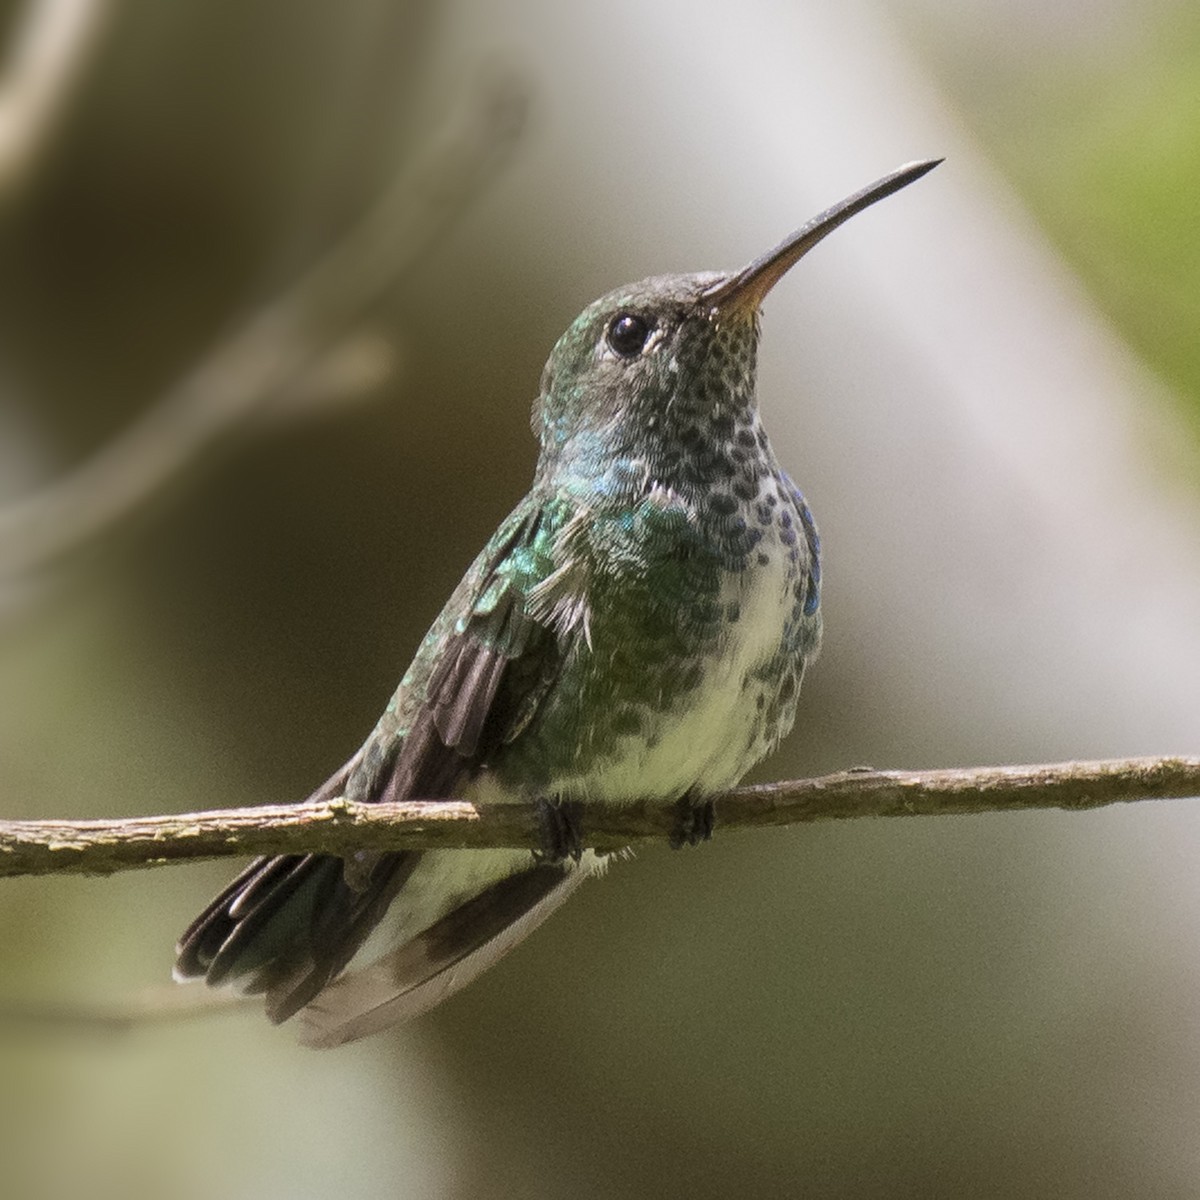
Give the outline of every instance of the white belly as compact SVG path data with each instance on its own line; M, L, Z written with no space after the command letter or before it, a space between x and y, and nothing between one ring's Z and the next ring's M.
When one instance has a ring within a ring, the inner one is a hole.
M685 706L662 721L658 737L651 746L638 734L618 741L616 753L593 770L556 781L556 791L565 798L620 804L645 798L680 797L699 783L707 794L731 788L766 749L765 744L755 752L760 715L756 701L763 688L752 676L776 657L794 604L788 562L778 553L767 564L729 582L721 598L721 604L739 603L740 619L729 624L722 652L709 663L700 685L686 697Z

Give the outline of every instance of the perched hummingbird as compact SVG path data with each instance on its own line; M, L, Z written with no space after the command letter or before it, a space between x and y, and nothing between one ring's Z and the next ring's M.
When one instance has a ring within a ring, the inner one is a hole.
M451 596L365 745L313 796L366 802L462 796L478 804L522 802L539 806L546 850L362 851L346 859L317 854L259 858L214 899L179 941L175 974L265 995L267 1014L276 1023L302 1013L301 1040L321 1046L339 1045L425 1011L481 973L549 915L604 859L580 848L580 823L589 811L645 798L679 802L678 845L711 835L714 797L732 786L791 729L803 673L817 653L821 631L819 540L809 508L775 457L759 416L754 389L760 305L771 288L804 254L849 217L928 173L936 160L907 165L820 214L773 250L738 272L659 276L618 289L588 306L558 341L545 368L532 422L542 447L531 489L500 527ZM352 958L367 965L344 974Z

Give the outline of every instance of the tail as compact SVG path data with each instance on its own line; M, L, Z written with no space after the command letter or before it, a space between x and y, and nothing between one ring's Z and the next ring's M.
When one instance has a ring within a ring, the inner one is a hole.
M424 1013L487 970L558 908L595 867L596 857L589 854L582 864L539 862L524 854L526 865L465 896L459 895L448 912L360 970L346 974L324 989L301 1013L300 1041L313 1047L329 1048L353 1041ZM429 875L455 874L447 859L484 854L479 851L449 851L427 854Z
M257 859L207 906L183 934L176 948L175 979L203 978L211 987L231 983L247 994L265 994L267 1015L276 1023L286 1020L314 998L343 969L381 918L421 855L400 853L381 856L362 887L352 888L345 880L343 859L322 855L294 855Z
M545 864L526 852L442 851L380 855L365 883L348 884L342 859L323 855L296 855L257 859L198 915L177 944L176 979L203 978L210 986L232 984L247 994L265 994L267 1017L279 1024L304 1009L300 1040L313 1046L331 1046L354 1040L427 1011L494 963L557 908L593 868L593 862ZM395 903L382 933L390 942L379 958L359 971L337 978Z
M267 1015L276 1023L286 1020L314 998L343 969L384 914L421 856L415 853L379 854L356 866L353 885L347 880L344 859L315 854L258 858L216 896L183 933L176 947L175 978L179 981L202 978L212 987L228 983L249 995L265 994ZM340 794L356 762L357 755L309 797L322 800Z

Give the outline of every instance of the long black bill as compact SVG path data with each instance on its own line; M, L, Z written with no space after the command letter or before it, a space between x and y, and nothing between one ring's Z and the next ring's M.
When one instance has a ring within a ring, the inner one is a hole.
M907 164L862 189L816 216L776 247L728 279L714 286L704 297L719 316L756 311L769 291L788 270L832 231L856 214L922 177L944 160L939 158Z

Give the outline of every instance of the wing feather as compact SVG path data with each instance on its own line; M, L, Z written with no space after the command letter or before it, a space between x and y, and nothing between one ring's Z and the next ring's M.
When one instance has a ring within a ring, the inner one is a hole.
M344 860L322 855L292 855L256 860L215 898L185 932L177 948L176 978L204 977L210 984L233 982L250 992L265 992L268 1016L279 1022L306 1008L309 1027L374 1028L424 1009L494 961L565 898L586 872L540 864L490 883L356 980L334 983L421 863L422 854L365 852ZM359 753L313 795L323 798L348 792L365 801L452 797L486 763L489 754L524 730L570 647L572 631L534 618L527 593L554 567L536 558L553 540L538 540L544 513L529 503L513 513L440 616L386 717ZM335 1041L362 1035L347 1031Z

